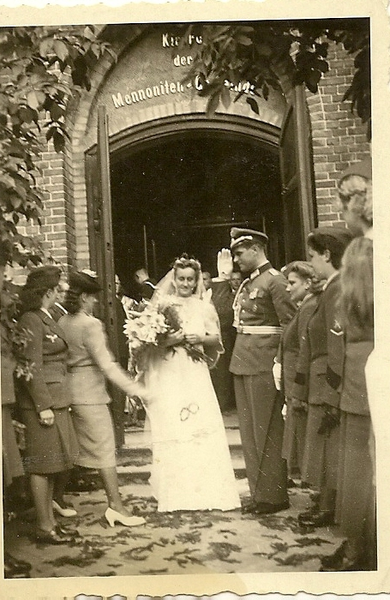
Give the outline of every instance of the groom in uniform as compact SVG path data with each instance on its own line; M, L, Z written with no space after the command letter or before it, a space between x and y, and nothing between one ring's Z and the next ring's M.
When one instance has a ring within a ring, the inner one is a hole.
M296 308L286 290L287 280L279 271L275 270L267 259L265 252L268 237L264 233L248 229L232 228L231 233L231 242L230 249L235 262L245 278L237 292L234 303L234 326L238 330L229 370L234 374L234 383L240 430L248 480L251 496L250 502L243 507L243 512L255 514L272 514L289 507L287 492L287 472L286 463L281 456L283 433L283 421L282 414L283 398L275 387L272 371L279 344L282 327L287 324L295 313Z

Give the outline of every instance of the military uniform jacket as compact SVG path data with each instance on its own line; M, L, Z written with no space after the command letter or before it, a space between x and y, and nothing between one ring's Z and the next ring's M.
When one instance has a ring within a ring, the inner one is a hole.
M268 262L254 271L241 285L235 298L237 326L237 334L230 367L232 373L238 375L252 375L264 372L271 372L274 358L277 353L280 340L280 334L252 334L240 333L240 326L273 326L278 327L286 325L292 318L297 309L286 290L287 280L281 273L272 268L271 264Z
M62 330L54 320L42 310L24 312L19 322L21 327L30 332L30 338L24 350L25 356L33 362L32 371L32 377L29 381L19 379L20 386L17 398L21 408L30 409L35 409L37 413L50 408L63 408L70 405L70 399L66 393L64 384L66 373L66 363L67 347Z
M324 290L320 295L318 303L308 323L307 333L297 366L297 371L292 393L292 397L317 405L328 404L335 407L339 407L342 375L344 360L344 336L339 323L337 305L340 293L339 273L337 273L326 285Z
M313 295L309 294L303 301L299 307L297 312L285 328L283 332L281 344L281 358L283 379L282 379L284 395L289 398L293 398L293 393L295 378L301 350L304 346L306 338L308 322L312 315L318 303L318 295Z

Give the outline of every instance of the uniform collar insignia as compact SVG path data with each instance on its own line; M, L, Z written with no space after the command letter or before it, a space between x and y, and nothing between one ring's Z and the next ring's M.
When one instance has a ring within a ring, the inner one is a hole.
M268 261L253 271L249 276L251 280L252 280L258 276L265 272L271 268L271 263Z

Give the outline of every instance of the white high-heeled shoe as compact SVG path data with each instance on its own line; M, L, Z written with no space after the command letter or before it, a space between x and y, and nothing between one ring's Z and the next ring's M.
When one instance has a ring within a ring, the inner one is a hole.
M105 517L108 523L112 527L114 527L116 522L129 527L141 525L146 523L145 518L132 515L130 516L124 515L114 510L110 507L108 507L105 512Z
M68 506L63 507L58 503L54 500L52 502L53 508L57 513L64 517L73 517L77 515L77 511L72 507L68 507Z

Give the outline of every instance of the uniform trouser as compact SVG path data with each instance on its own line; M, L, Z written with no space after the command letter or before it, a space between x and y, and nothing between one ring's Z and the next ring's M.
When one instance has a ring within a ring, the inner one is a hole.
M282 407L282 398L275 388L272 374L267 372L254 375L234 375L234 381L238 416L247 476L250 490L253 501L280 504L287 501L287 469L286 462L282 457L283 428Z

